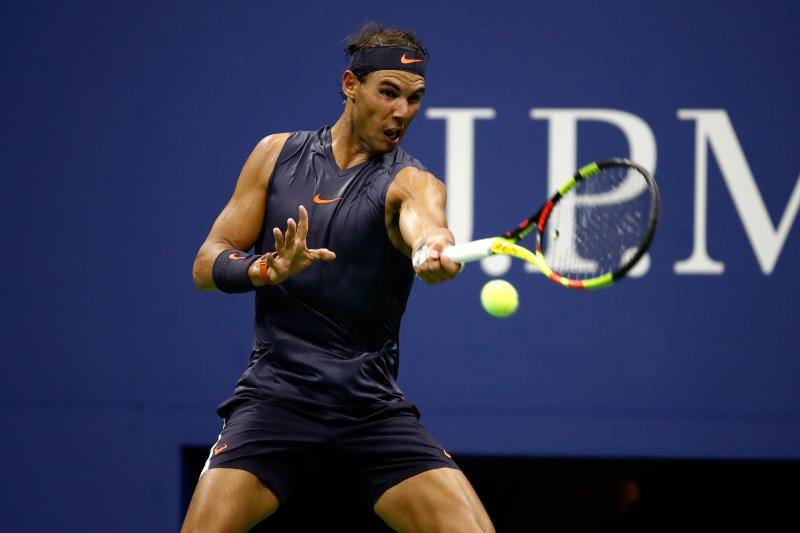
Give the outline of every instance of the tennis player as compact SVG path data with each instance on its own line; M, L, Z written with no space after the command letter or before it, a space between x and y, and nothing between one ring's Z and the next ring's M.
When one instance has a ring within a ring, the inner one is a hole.
M242 169L232 197L219 216L198 253L192 274L198 288L235 293L255 290L255 339L250 361L231 398L217 409L225 424L197 484L182 531L245 531L275 511L301 480L308 479L319 466L341 472L341 491L348 491L397 531L493 531L493 526L475 492L452 458L420 423L417 408L405 399L397 384L400 324L415 274L430 284L454 278L461 268L439 253L454 240L445 218L446 189L423 165L399 146L420 106L425 89L426 51L414 34L370 24L348 40L349 67L341 77L344 110L335 125L311 131L269 135L256 146ZM413 268L411 255L425 246L430 259Z

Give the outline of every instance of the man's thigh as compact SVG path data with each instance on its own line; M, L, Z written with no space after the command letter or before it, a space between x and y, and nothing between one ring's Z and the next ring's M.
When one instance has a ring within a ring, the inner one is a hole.
M419 415L415 408L402 408L349 429L337 442L337 450L356 488L355 496L373 510L394 529L401 531L493 531L491 523L480 501L468 481L450 455L419 421Z
M274 493L264 486L256 475L243 470L228 468L215 468L205 472L201 477L195 490L181 532L186 533L198 531L209 532L246 531L278 509L279 503Z
M245 400L228 413L221 433L211 449L201 479L206 473L219 469L232 469L245 471L255 476L281 502L285 502L302 476L303 465L326 438L327 429L319 423L301 416L287 408L256 400Z
M401 405L373 418L347 427L345 431L337 436L333 450L338 466L346 472L348 481L356 499L368 509L374 509L375 504L386 491L405 480L427 471L442 468L458 469L457 465L438 441L432 437L419 420L418 413L414 408Z
M324 428L282 407L255 400L241 400L225 411L225 422L221 433L212 447L191 502L184 526L187 531L195 530L199 526L205 531L245 531L276 510L280 503L286 500L301 477L303 464L313 445L324 438Z
M494 528L488 515L470 483L460 470L445 467L427 471L402 481L385 492L375 504L374 510L391 528L404 533L417 532L431 533L436 532L493 532Z

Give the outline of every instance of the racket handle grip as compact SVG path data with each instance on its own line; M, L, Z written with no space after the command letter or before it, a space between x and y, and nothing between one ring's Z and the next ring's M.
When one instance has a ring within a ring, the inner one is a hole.
M488 256L493 255L492 246L495 238L487 238L451 246L444 248L443 253L454 262L464 263L479 260Z
M475 261L494 254L491 248L496 238L487 238L460 244L448 246L443 249L443 254L455 262L463 263ZM427 247L423 247L422 249L415 253L412 262L415 267L420 265L426 261L429 257L429 251Z

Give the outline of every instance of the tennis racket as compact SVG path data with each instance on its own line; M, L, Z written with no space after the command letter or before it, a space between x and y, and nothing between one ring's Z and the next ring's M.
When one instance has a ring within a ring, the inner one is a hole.
M596 289L609 286L627 274L644 255L652 241L659 218L660 198L656 183L648 171L630 160L618 158L592 163L583 167L570 179L534 214L503 235L446 247L442 252L452 260L463 263L474 261L493 255L502 254L522 259L534 265L550 279L562 286L575 289ZM515 243L535 230L536 234L535 247L531 250ZM414 256L415 265L424 263L428 256L428 250L424 248Z

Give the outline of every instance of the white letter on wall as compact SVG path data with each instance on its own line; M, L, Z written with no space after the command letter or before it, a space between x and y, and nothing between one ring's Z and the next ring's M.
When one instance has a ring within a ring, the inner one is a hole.
M695 166L694 245L691 257L674 264L674 271L679 274L721 274L724 270L724 263L710 259L706 247L707 173L708 146L710 145L726 185L763 273L769 275L773 270L800 205L800 178L796 183L777 228L773 224L726 111L721 109L684 109L677 112L678 119L695 121Z
M654 173L656 165L656 142L651 129L640 117L624 111L608 109L531 109L530 114L532 119L548 120L548 194L552 194L564 182L577 171L577 124L578 120L606 122L613 125L623 132L629 145L629 158ZM646 273L649 265L649 257L645 256L635 269L630 272L629 276L641 276ZM587 272L592 272L596 266L592 261L584 260L577 265ZM570 207L573 211L577 204L573 202L561 207L562 217L566 214L565 207ZM579 257L575 249L574 237L565 242L573 247L572 256ZM635 189L628 191L631 196L617 198L616 201L624 201L637 193ZM581 197L580 203L593 204L592 198ZM525 265L529 271L537 271L533 265ZM557 270L559 266L552 265ZM596 202L602 201L597 197Z
M490 108L428 108L425 116L430 119L444 119L446 123L446 140L445 181L448 197L446 212L449 226L453 232L456 242L461 243L472 240L474 204L473 200L474 188L474 121L480 119L495 119L495 111Z

